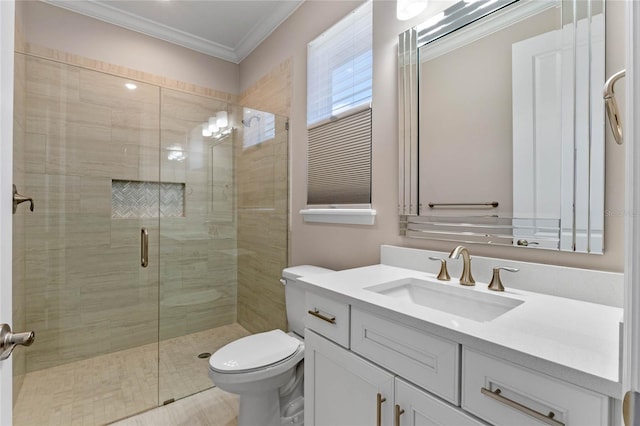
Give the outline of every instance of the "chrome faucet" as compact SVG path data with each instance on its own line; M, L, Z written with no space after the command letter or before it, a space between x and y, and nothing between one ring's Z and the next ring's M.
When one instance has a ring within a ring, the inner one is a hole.
M449 258L458 259L461 253L463 257L463 268L462 273L460 279L460 285L471 286L475 285L475 281L472 276L471 269L471 258L467 248L463 246L458 246L453 249L449 255Z

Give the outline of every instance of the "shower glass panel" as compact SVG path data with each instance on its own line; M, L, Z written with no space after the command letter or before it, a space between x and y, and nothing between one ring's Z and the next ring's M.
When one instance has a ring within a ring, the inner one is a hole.
M234 167L234 142L236 133L233 129L234 114L227 103L210 98L163 88L161 94L161 182L170 183L183 190L183 214L161 216L160 231L160 377L159 399L161 403L181 398L211 387L212 383L207 374L208 355L230 341L249 334L246 330L236 323L237 255L237 230ZM227 116L227 124L215 121ZM175 194L166 202L172 202L180 196Z
M16 103L23 124L17 132L14 144L20 157L14 172L21 183L21 191L35 200L35 210L20 209L16 216L17 256L25 268L17 270L14 284L19 322L36 333L36 341L28 350L18 351L13 425L55 424L103 424L158 406L158 386L159 210L157 185L145 191L133 191L143 182L159 182L159 87L137 82L135 90L128 89L126 79L48 60L17 54ZM141 267L141 229L149 232L148 267ZM114 193L118 182L131 187Z

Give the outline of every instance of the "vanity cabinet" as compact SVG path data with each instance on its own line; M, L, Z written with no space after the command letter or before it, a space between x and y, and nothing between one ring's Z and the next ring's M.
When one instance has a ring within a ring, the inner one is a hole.
M377 426L442 425L479 426L485 424L474 419L460 410L424 391L378 366L307 329L305 336L305 425L310 426Z

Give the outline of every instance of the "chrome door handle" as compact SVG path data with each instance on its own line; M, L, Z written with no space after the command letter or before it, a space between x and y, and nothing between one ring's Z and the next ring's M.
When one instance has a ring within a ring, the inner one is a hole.
M11 354L13 350L17 345L30 346L33 342L35 338L35 333L32 331L20 333L12 333L9 324L0 324L0 361L8 358Z
M148 232L146 228L142 228L141 231L141 266L143 267L147 267L148 265Z
M17 210L18 205L24 202L30 202L30 211L34 212L34 203L32 198L24 196L18 193L16 185L14 183L13 188L13 214L15 214Z

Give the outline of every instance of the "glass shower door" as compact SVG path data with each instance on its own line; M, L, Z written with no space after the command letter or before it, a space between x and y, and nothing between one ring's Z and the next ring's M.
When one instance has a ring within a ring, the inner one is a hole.
M14 172L22 193L34 198L35 210L18 209L14 232L18 239L15 263L21 264L14 277L14 311L20 326L35 331L36 339L32 346L16 352L14 425L53 424L105 424L158 405L158 341L159 147L159 88L106 74L17 53L16 82L16 116L20 123L14 142L15 151L19 153ZM141 266L142 228L148 231L148 266Z
M228 342L248 334L236 321L237 263L237 231L234 166L235 138L232 122L234 115L227 103L210 98L162 88L161 95L161 181L164 189L182 201L183 210L162 215L160 226L160 376L159 397L161 403L176 400L212 387L208 374L208 359L210 354Z

